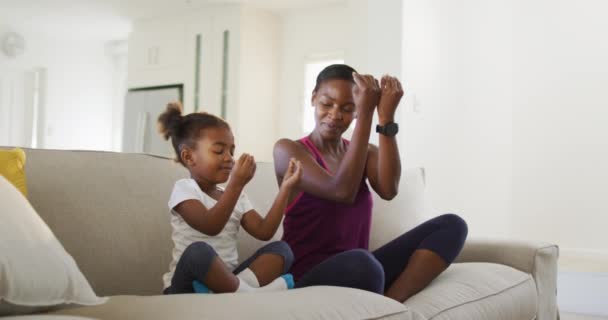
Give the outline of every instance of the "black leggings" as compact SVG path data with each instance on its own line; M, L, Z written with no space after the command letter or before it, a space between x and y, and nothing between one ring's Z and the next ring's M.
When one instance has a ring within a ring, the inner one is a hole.
M408 263L409 259L417 249L426 249L437 253L448 265L452 263L463 247L468 231L466 223L463 219L454 214L445 214L425 222L372 252L361 249L356 249L343 252L329 258L316 266L302 276L294 287L298 288L316 285L326 285L356 288L383 294L404 270Z
M197 280L203 283L213 260L217 255L216 251L209 245L204 242L194 242L185 249L177 265L171 282L171 286L165 289L162 293L167 294L194 293L193 281ZM274 254L282 256L284 260L284 268L283 273L285 273L290 269L294 259L293 253L287 243L283 241L277 241L268 244L256 251L253 255L238 266L232 273L236 275L245 269L258 257L263 254Z

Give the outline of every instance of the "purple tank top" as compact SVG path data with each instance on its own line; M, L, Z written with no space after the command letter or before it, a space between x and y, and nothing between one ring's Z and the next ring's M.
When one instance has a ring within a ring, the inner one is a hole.
M284 229L283 240L289 244L295 256L295 260L290 272L298 279L309 270L326 259L341 252L356 248L368 249L371 221L371 215L373 202L370 190L366 183L366 176L364 175L361 182L355 201L352 205L340 203L320 198L308 193L301 192L287 208L283 224ZM305 137L299 140L303 145L313 153L319 165L329 172L328 168L319 151L309 138ZM343 140L347 145L349 141Z

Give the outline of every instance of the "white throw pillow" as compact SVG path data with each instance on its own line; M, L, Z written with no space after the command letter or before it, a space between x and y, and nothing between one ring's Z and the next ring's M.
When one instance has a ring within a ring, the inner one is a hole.
M108 299L97 297L86 279L77 266L70 254L68 254L49 228L19 191L4 178L0 175L0 316L20 313L41 311L66 304L85 305L97 305L103 303Z

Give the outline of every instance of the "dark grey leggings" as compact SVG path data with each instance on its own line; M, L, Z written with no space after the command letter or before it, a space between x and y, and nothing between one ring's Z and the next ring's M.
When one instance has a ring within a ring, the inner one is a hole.
M331 257L314 267L300 278L294 287L298 288L316 285L326 285L356 288L383 294L404 270L412 254L419 249L426 249L437 253L447 264L451 264L463 247L468 231L466 223L463 219L454 214L446 214L430 220L405 233L373 252L361 249L356 249L343 252Z
M193 293L193 281L197 280L204 283L204 279L206 276L213 260L217 255L216 251L209 245L204 242L194 242L185 249L177 265L171 282L171 286L163 291L164 294ZM290 269L294 259L293 253L287 243L283 241L277 241L268 244L259 249L255 253L236 268L233 272L236 275L249 266L256 258L263 254L275 254L284 257L284 268L283 273L285 273Z

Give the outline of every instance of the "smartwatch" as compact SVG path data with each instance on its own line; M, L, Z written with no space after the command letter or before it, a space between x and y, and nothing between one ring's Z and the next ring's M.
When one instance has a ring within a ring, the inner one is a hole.
M389 122L383 126L377 125L376 128L376 132L377 132L386 136L391 137L395 136L398 133L399 129L398 124L393 122Z

